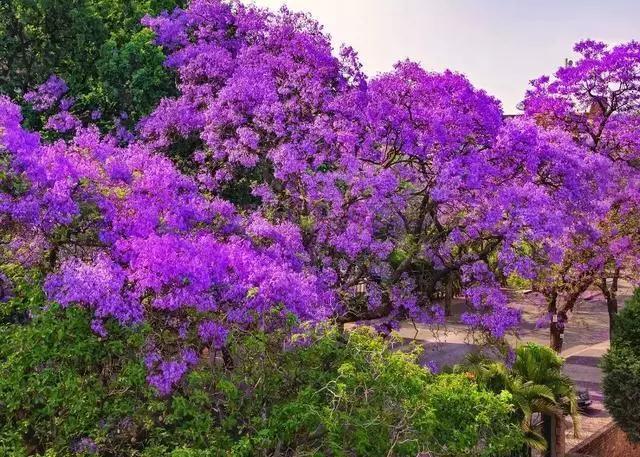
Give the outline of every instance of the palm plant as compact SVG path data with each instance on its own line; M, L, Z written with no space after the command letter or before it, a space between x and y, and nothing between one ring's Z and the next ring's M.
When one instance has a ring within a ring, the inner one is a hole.
M578 434L579 417L578 408L578 398L573 381L561 371L564 361L552 348L531 343L516 348L516 360L511 371L523 379L529 380L539 385L544 385L550 389L563 412L571 416L574 428L574 434Z
M538 413L548 417L555 417L562 420L566 411L572 418L574 431L577 435L578 418L577 397L571 379L561 372L563 361L554 351L549 348L531 343L516 348L516 361L510 369L502 363L487 358L477 354L470 355L464 364L455 367L454 371L471 373L480 384L495 392L508 391L511 395L515 410L526 438L526 444L531 448L543 451L547 449L547 440L535 428L533 422L534 414Z

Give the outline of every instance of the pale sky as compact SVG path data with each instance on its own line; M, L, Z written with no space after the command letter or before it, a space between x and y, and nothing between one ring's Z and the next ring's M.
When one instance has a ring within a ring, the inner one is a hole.
M448 68L466 74L475 86L483 89L501 100L506 113L516 113L515 106L522 98L530 80L544 74L553 73L567 58L571 58L573 43L584 38L591 38L613 43L640 39L640 0L387 0L252 0L258 5L277 9L284 3L292 10L309 12L325 27L325 31L332 36L334 47L338 48L342 43L350 45L358 51L366 72L370 75L389 70L395 62L408 58L422 64L426 69L438 71Z

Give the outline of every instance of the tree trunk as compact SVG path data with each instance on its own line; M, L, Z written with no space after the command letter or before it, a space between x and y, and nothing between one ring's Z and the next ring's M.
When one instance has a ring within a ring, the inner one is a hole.
M556 352L560 353L562 349L565 325L568 321L568 312L572 311L578 299L588 288L593 281L593 279L589 277L577 285L566 297L561 308L557 306L558 293L554 291L549 303L549 312L552 313L552 321L550 327L550 345Z
M548 311L551 315L550 332L550 347L556 352L560 353L562 349L564 327L564 323L560 322L557 304L558 294L554 289L548 297Z
M544 455L546 457L564 457L566 452L565 439L565 430L564 417L562 416L543 415L543 424L542 429L543 435L547 443L547 449Z
M606 276L601 278L600 284L600 288L606 300L609 319L609 327L610 339L613 338L615 318L618 312L618 307L617 292L620 273L620 269L616 268L613 275L610 288L609 287Z
M557 321L558 315L554 315L553 317L556 321L552 322L550 328L550 347L558 353L561 353L563 345L564 333L564 325Z
M555 444L555 457L564 457L566 452L565 433L565 423L564 418L561 414L560 416L555 417L555 428L554 432Z
M447 280L445 292L445 298L444 303L445 307L445 316L449 318L452 314L451 306L453 297L453 281L450 276Z
M545 439L547 443L547 448L544 454L544 457L555 457L555 421L553 416L547 415L543 415L542 430L542 434Z

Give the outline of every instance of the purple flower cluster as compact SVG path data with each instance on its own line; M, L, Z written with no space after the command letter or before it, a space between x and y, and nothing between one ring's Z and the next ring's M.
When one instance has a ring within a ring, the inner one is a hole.
M45 143L39 136L22 129L19 108L2 97L0 101L0 150L7 161L1 163L13 180L7 180L10 189L0 192L0 216L3 231L13 239L2 255L20 261L21 253L37 239L40 244L37 249L28 249L48 273L44 285L47 296L65 306L80 305L94 312L91 328L100 337L108 337L104 321L112 319L124 325L138 324L144 321L170 326L182 340L188 339L192 327L202 320L198 333L200 343L220 348L225 344L229 325L270 330L293 316L302 321L320 321L330 316L335 302L334 295L303 261L301 239L298 229L290 224L273 225L264 220L240 217L231 203L201 193L192 178L181 174L169 160L152 152L142 142L132 142L125 146L112 136L101 136L96 128L78 126L72 139ZM161 357L149 365L149 381L163 395L174 387L189 367L198 361L197 351L183 352L179 360ZM186 316L180 325L169 325L176 312Z
M46 128L62 133L68 132L76 129L81 124L79 120L73 115L67 111L60 111L60 112L48 118L48 119L45 125Z
M0 303L4 303L10 299L13 295L13 289L11 281L4 273L0 272Z
M187 363L183 361L162 361L156 369L156 374L149 375L147 379L150 385L156 389L160 396L165 396L171 393L187 371L188 367Z
M25 93L24 99L32 105L36 111L46 111L52 109L62 98L68 91L68 87L65 81L53 74L46 82L39 86L36 90ZM67 101L63 104L69 105ZM64 110L68 109L67 105L67 108L61 108Z
M526 115L548 130L562 130L570 133L573 146L589 152L582 161L589 163L598 170L596 181L601 189L592 203L578 197L579 206L572 212L573 224L566 236L556 238L561 250L560 267L539 269L538 288L553 297L570 297L563 303L558 303L565 313L573 307L575 293L608 276L617 269L624 269L630 274L637 275L640 235L632 221L640 216L640 176L638 172L640 156L639 114L640 106L640 43L634 41L610 47L600 42L586 40L576 44L573 50L581 56L575 63L558 69L553 77L543 76L533 81L524 101ZM566 166L566 173L571 173L574 166ZM575 181L583 177L579 174L574 174ZM577 154L571 154L571 158L578 158Z
M213 321L205 321L200 324L198 328L198 333L200 337L204 342L212 344L213 348L220 349L225 345L228 334L228 330L223 326Z
M429 360L426 364L426 368L428 369L431 374L436 374L440 373L440 368L439 364L435 361L433 360Z
M97 445L93 439L89 437L85 437L78 440L71 445L71 452L78 454L97 454L99 449Z
M199 137L202 146L193 151L200 184L217 192L241 178L246 169L270 166L270 177L255 185L253 193L261 202L249 230L264 239L268 223L275 227L267 237L272 240L275 230L300 231L287 247L299 261L310 262L317 274L342 299L337 314L344 319L379 317L439 322L442 314L432 299L438 284L425 284L412 275L416 264L429 264L443 277L479 260L472 247L488 239L508 268L530 278L535 272L531 261L517 248L525 242L538 242L549 256L558 250L550 240L563 234L571 216L565 205L581 206L591 193L589 165L583 165L584 151L574 146L568 136L543 131L531 123L504 122L498 101L473 87L464 76L451 72L429 73L413 62L400 62L392 71L367 82L352 50L334 58L329 40L310 17L285 10L275 14L252 7L230 6L223 2L193 1L187 9L145 20L168 53L167 63L180 74L180 96L162 101L157 110L140 124L142 140L154 150L166 152L181 138ZM475 308L476 323L499 336L517 324L517 313L510 312L497 295L487 295L485 306ZM391 252L409 241L411 258L397 266L388 262ZM368 313L353 314L351 304L364 294L369 305ZM566 172L568 159L585 173ZM366 282L364 292L353 287Z

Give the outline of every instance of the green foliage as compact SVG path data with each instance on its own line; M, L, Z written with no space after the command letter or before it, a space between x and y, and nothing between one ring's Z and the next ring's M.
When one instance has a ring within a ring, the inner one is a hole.
M494 456L507 455L521 444L522 436L516 424L510 421L511 407L508 394L495 395L482 389L462 375L446 375L434 377L416 363L416 353L391 352L386 343L364 329L349 334L345 347L336 354L335 370L310 389L306 387L296 398L275 410L270 425L274 433L271 438L281 440L296 455L387 455L393 449L392 455L413 456L422 451L428 451L437 456Z
M562 368L564 361L554 350L546 346L540 345L533 343L528 343L517 348L516 353L516 359L511 370L514 375L519 377L527 382L544 386L549 389L553 396L559 404L564 406L567 411L574 418L574 424L577 420L577 398L573 382L569 377L562 372Z
M72 440L86 436L102 437L108 428L116 425L110 422L135 414L141 402L126 392L147 391L144 368L138 358L133 356L133 348L139 348L144 340L144 329L135 332L112 329L115 337L103 343L90 332L88 313L75 309L64 312L54 307L35 317L29 325L7 325L0 327L0 335L3 342L0 348L0 450L2 455L24 455L54 451L65 455Z
M36 271L26 271L18 265L14 264L4 264L0 266L0 274L5 276L11 280L11 294L14 298L4 303L0 303L0 325L12 323L23 323L28 321L30 310L35 308L39 305L44 302L44 295L39 285L40 273Z
M164 57L161 50L152 43L152 33L143 29L139 22L144 15L172 9L183 4L183 0L8 0L0 3L0 91L13 97L18 97L46 80L53 73L66 80L81 109L101 108L107 120L125 110L133 121L150 112L160 98L174 91L172 76L163 66Z
M614 322L614 333L610 349L603 359L604 380L603 385L606 407L622 430L624 430L631 441L640 443L640 289L637 289L632 297L617 316Z
M35 315L28 324L5 323L0 328L0 455L68 456L76 443L91 438L102 456L178 457L287 455L294 456L364 456L379 455L412 456L427 450L435 456L502 456L522 446L523 434L513 416L512 397L508 392L492 393L462 374L434 376L416 363L418 352L405 353L391 350L389 344L365 328L342 334L332 328L317 330L288 342L286 331L269 335L258 332L235 336L230 348L235 367L228 369L217 352L203 354L197 368L189 372L172 396L161 399L148 387L142 357L150 340L161 336L149 334L148 328L123 329L116 325L108 325L109 336L102 341L89 329L90 313L81 309L62 310L55 306L39 311L31 303L41 299L41 292L31 288L32 298L23 288L20 301Z
M633 348L640 348L640 288L635 290L633 297L626 302L624 307L617 316L614 323L614 331L612 339L612 347L622 347L627 346Z
M152 45L153 33L146 28L128 36L123 32L113 35L103 44L96 65L96 75L88 82L85 94L80 101L88 108L98 106L108 115L115 115L124 110L135 120L151 112L161 97L171 94L174 88L173 78L163 65L164 55L159 47Z
M510 370L504 364L476 355L471 356L465 364L455 367L454 372L470 373L479 384L496 393L507 392L511 395L516 420L520 423L529 446L542 450L548 446L545 440L532 426L532 415L537 413L562 417L566 413L571 415L576 433L578 422L577 397L572 380L562 373L563 360L550 348L532 343L517 347L515 361Z
M524 278L520 276L515 273L512 273L507 277L506 282L507 286L518 290L531 289L532 285L532 281Z

